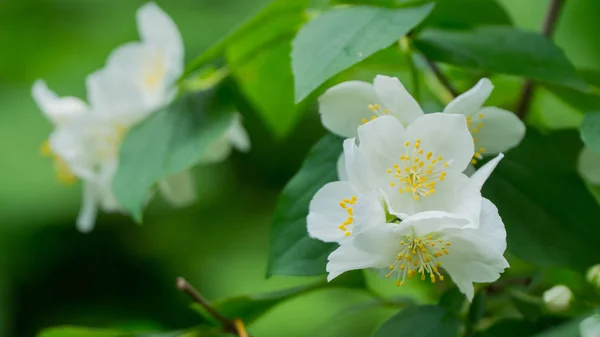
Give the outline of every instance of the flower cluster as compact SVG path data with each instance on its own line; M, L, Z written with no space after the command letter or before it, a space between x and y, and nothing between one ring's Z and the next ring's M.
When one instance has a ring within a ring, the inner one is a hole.
M443 112L426 114L397 78L377 76L373 84L356 81L342 83L326 91L319 99L322 122L331 132L348 138L344 141L344 150L339 162L340 181L330 183L321 188L311 200L307 222L309 235L326 242L335 242L340 245L328 258L327 270L329 281L346 271L367 268L377 269L401 287L412 277L434 282L443 281L448 274L464 294L471 300L474 294L473 282L493 282L509 265L503 255L506 248L506 234L503 223L494 204L480 195L482 186L503 156L502 152L517 145L524 136L525 126L513 113L496 107L482 107L494 87L485 77L473 88L450 102ZM469 177L464 172L487 154L499 154Z
M80 178L83 182L83 202L77 221L77 227L85 233L93 228L98 208L108 212L120 211L121 207L112 192L112 180L118 166L118 155L119 147L127 130L173 100L178 92L176 82L183 72L184 62L184 48L179 30L169 16L153 3L148 3L137 11L137 24L141 41L127 43L115 49L110 55L104 67L87 76L86 83L88 103L74 97L59 97L49 89L43 80L35 81L32 90L32 95L40 109L56 128L42 147L43 154L53 157L58 178L63 182L71 183ZM157 185L167 200L177 206L183 206L195 200L194 179L190 172L186 171L167 178ZM243 151L249 148L249 141L239 118L236 118L223 138L215 141L214 153L207 153L205 162L222 160L228 154L231 145Z

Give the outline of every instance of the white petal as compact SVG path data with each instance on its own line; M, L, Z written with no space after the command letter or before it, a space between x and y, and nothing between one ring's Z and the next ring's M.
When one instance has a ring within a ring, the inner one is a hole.
M482 78L475 86L457 97L447 105L443 112L451 114L455 114L472 115L476 113L480 110L487 99L490 95L494 87L490 80L486 78Z
M382 267L386 265L381 263L381 256L379 255L370 254L360 250L353 245L351 241L347 241L329 255L326 270L328 273L327 280L330 281L346 271L368 268L375 267Z
M504 158L504 154L501 153L493 159L488 162L476 171L471 177L471 183L476 190L480 190L500 161Z
M406 226L411 226L414 228L415 236L425 236L431 233L438 232L448 228L461 229L466 227L470 224L467 219L459 217L451 213L436 211L428 211L415 214L402 221L402 224Z
M345 163L345 171L347 175L347 180L355 186L359 191L363 192L370 191L378 187L378 178L370 165L369 161L358 148L355 144L355 138L350 138L345 140L343 144Z
M77 218L76 225L78 230L83 233L87 233L91 232L95 224L96 216L97 216L98 204L96 189L93 183L88 182L84 182L83 187L83 198L82 203L79 214Z
M225 136L234 148L242 152L248 152L251 146L249 137L242 123L241 115L236 114L233 120L231 125L227 131Z
M475 140L476 152L481 148L484 148L483 154L494 154L506 151L518 145L524 137L526 130L524 123L513 113L509 111L495 107L484 107L476 114L472 116L472 123L471 130L476 127L478 132L473 134ZM481 125L481 127L476 126Z
M355 137L357 133L357 129L362 123L363 119L370 120L373 113L367 106L378 103L378 99L371 84L366 82L358 81L350 81L341 83L329 89L318 99L320 116L324 127L333 133L345 137Z
M579 326L579 330L582 337L596 337L600 336L600 315L596 314L589 317L580 322Z
M216 140L209 144L204 155L199 159L199 164L209 164L221 162L225 160L230 155L231 151L231 146L228 140L224 137Z
M197 195L195 185L195 180L194 176L190 170L186 170L168 177L160 181L158 185L160 192L167 202L176 207L185 207L194 203L197 199Z
M474 146L473 139L468 129L465 117L461 115L436 113L431 113L423 116L414 121L406 130L406 138L412 144L419 138L421 142L421 148L426 152L432 152L434 157L441 156L444 162L450 162L450 169L461 172L467 168L474 154Z
M41 80L37 80L32 87L32 96L38 106L51 122L56 125L62 125L70 119L87 112L87 105L81 100L75 97L59 97L47 87L45 81Z
M424 113L418 103L408 92L397 77L389 77L381 75L377 75L374 80L373 86L376 93L384 108L389 109L389 113L399 119L402 124L406 126L424 114Z
M99 198L102 211L107 212L118 212L122 211L122 207L120 205L113 192L112 185L114 176L118 167L118 158L114 157L115 158L107 158L101 162L97 179L97 183L99 191Z
M347 232L337 227L341 225L349 218L347 211L339 205L345 199L350 199L354 196L359 196L356 190L349 182L331 182L322 187L313 197L309 205L309 213L307 219L307 225L309 236L326 242L338 242L347 238L344 233L351 231L352 226L347 226Z
M586 146L582 150L579 157L578 165L578 169L581 175L587 180L591 183L595 185L600 185L600 154L596 153Z
M346 169L346 165L345 156L343 152L342 152L338 158L336 166L338 175L338 180L343 181L347 181L348 179L348 175Z
M151 1L139 8L137 12L137 21L139 33L143 42L161 47L175 60L183 67L184 48L181 35L176 24L161 8Z

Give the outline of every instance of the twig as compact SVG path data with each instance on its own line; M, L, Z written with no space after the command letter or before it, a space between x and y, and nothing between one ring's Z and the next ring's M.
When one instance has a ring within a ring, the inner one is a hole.
M455 97L459 95L459 93L456 88L452 85L446 76L444 75L436 64L424 55L423 56L422 54L423 58L438 80L448 91L451 95Z
M196 302L202 306L206 311L218 321L220 322L224 329L229 332L237 334L238 337L249 337L248 333L247 333L243 322L239 319L231 320L227 318L221 314L212 307L207 299L202 296L199 292L182 277L178 277L176 283L177 288L188 295Z
M557 20L561 9L564 3L564 0L551 0L550 6L544 21L542 32L545 36L550 38L553 34L555 29ZM521 98L518 103L516 112L518 117L523 120L529 108L533 95L533 82L527 79L522 88L521 94Z

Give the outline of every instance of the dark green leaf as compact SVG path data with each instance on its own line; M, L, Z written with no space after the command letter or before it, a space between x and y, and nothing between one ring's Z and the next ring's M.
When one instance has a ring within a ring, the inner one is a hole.
M581 134L581 138L586 145L595 152L600 154L600 111L595 113L590 113L585 116L580 130Z
M530 321L537 321L543 314L544 305L542 300L538 297L535 297L528 294L515 289L510 289L507 291L511 298L513 303L517 309L523 316L525 318Z
M212 302L211 304L213 308L226 317L232 319L236 318L241 320L248 325L252 323L277 305L285 301L312 291L328 287L365 288L365 282L364 277L361 271L355 271L346 273L330 283L323 281L319 281L314 283L274 292L259 294L238 296ZM204 310L204 308L198 305L193 305L193 308L200 313L207 319L212 320L212 316Z
M580 337L579 324L581 320L576 319L539 333L534 335L534 337Z
M475 295L470 306L468 314L468 319L470 326L474 326L484 317L486 305L486 295L484 291L478 291Z
M505 9L496 0L438 0L431 14L420 26L425 27L436 27L446 29L467 29L482 25L512 25L511 19Z
M422 33L415 42L415 46L429 58L433 60L456 65L494 72L527 77L537 81L562 85L581 90L587 90L587 83L580 78L574 67L565 56L562 50L541 34L529 32L506 26L491 26L489 27L480 27L467 31L457 31L427 30Z
M295 100L299 103L328 79L338 73L363 60L374 53L389 46L406 34L429 14L434 5L428 4L423 6L417 7L394 9L364 6L348 7L332 10L321 15L304 26L293 41L292 54L292 67L294 76Z
M342 139L328 133L311 150L299 171L284 188L277 204L273 221L268 271L268 275L317 275L324 274L327 257L335 248L336 244L327 244L309 237L306 226L306 218L308 214L308 205L314 194L325 184L337 179L337 161L342 149Z
M445 307L449 310L453 312L458 313L461 311L466 300L466 298L462 292L456 287L452 287L443 293L439 301L439 305Z
M504 319L495 323L491 327L484 331L479 332L473 337L530 337L541 330L539 328L536 324L529 322L516 319Z
M445 308L438 306L413 306L399 312L381 326L374 335L374 337L451 337L458 336L461 323L458 317Z
M583 113L588 113L592 111L600 110L600 96L593 93L587 93L577 90L561 86L555 85L548 85L548 84L544 87L549 90L552 94L556 95L559 99L566 103L573 108Z
M600 236L600 228L597 224L597 218L600 213L600 208L575 170L578 154L581 147L581 142L576 132L557 132L543 135L532 129L528 129L526 137L519 147L509 151L483 188L483 195L494 202L499 210L507 230L508 250L525 261L547 266L563 266L569 268L582 270L600 261L600 251L596 238Z
M132 128L126 135L120 150L119 166L114 178L113 187L115 195L122 207L131 213L137 221L141 221L143 206L146 202L149 191L153 185L161 179L189 168L195 165L207 151L208 145L222 136L230 125L234 117L234 113L209 113L207 109L212 94L207 91L183 97L164 109L153 114L141 123Z

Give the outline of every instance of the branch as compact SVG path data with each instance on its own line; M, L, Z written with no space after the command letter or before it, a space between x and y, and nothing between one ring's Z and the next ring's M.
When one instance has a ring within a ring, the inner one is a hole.
M444 75L436 64L428 58L425 55L421 54L423 58L438 80L448 91L452 96L456 97L460 94L459 93L455 87L451 84L448 78Z
M554 32L556 25L557 20L561 9L564 3L564 0L551 0L550 6L545 18L542 30L544 36L551 38ZM531 80L527 80L523 86L521 94L521 98L517 106L517 110L516 112L520 119L524 119L526 113L529 109L530 104L533 96L533 83Z
M199 292L182 277L178 277L176 283L177 289L185 293L190 296L193 300L199 304L214 318L221 323L224 329L229 332L237 334L238 337L248 337L244 324L240 319L231 320L222 315L212 307L207 299L202 296Z

